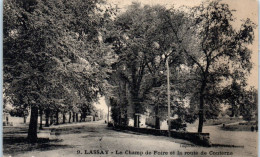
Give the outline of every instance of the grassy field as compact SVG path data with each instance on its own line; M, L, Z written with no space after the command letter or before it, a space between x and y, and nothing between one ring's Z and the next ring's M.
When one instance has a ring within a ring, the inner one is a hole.
M25 126L21 127L4 127L3 130L3 153L6 154L10 154L15 155L21 153L30 151L35 150L42 150L40 151L56 149L60 147L64 147L63 145L59 145L60 140L56 139L40 138L38 138L37 142L33 143L30 143L27 139L28 126Z
M257 127L256 122L251 123L253 122L249 123L242 123L230 125L227 125L223 127L222 125L221 129L223 130L230 131L258 131L258 125Z
M12 136L14 137L3 137L3 153L6 154L13 154L13 155L24 152L35 150L50 150L53 148L57 149L56 148L60 146L54 143L58 142L58 140L52 140L41 138L38 139L36 143L29 143L26 137Z
M219 125L223 125L220 127L222 130L231 131L250 131L252 130L252 126L254 127L254 131L256 131L256 124L258 124L254 121L250 122L246 122L241 118L234 117L229 118L225 117L221 117L223 118L212 120L208 120L205 122L205 126L210 126Z
M208 120L203 124L206 126L218 125L227 124L239 122L243 122L243 119L242 118L234 117L224 117L217 119L212 119Z

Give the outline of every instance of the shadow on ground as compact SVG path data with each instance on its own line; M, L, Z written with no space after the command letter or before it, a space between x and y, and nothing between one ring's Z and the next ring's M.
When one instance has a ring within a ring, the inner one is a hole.
M56 135L65 134L71 134L84 133L86 131L90 131L94 132L96 130L88 130L92 128L90 128L83 126L78 127L78 126L76 127L70 127L56 128L52 128L51 131L53 133Z
M158 136L161 140L162 139L176 143L182 144L186 145L197 146L197 145L187 140L176 138L170 138L166 136L158 135L153 135L147 134L136 132L131 131L127 130L120 130L114 129L110 127L105 128L108 130L114 131L120 133L126 133L123 135L132 137L137 136L139 136L146 137L150 139L154 139L154 140L158 139ZM124 138L124 136L120 136L123 138Z
M38 142L32 143L28 142L27 138L25 137L3 137L3 153L6 154L14 155L25 152L35 150L46 151L50 150L59 149L72 148L71 146L65 145L60 145L61 140L56 140L58 139L52 140L45 138L40 138L36 141Z
M187 146L196 147L202 147L204 146L200 146L193 143L187 140L183 139L175 138L171 138L160 135L150 135L137 132L129 131L130 130L126 130L114 129L109 127L106 129L111 130L118 132L130 134L134 135L138 135L149 136L151 138L161 136L159 137L164 138L168 140L173 142L182 144ZM244 146L242 145L237 145L225 144L211 143L213 144L209 147L227 147L240 148L244 148ZM86 138L90 136L84 136L81 138Z

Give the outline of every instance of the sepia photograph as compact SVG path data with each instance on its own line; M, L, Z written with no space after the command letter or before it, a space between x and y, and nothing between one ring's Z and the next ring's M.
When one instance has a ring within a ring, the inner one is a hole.
M2 156L8 157L149 157L258 157L258 6L258 0L2 0L3 22L2 39L3 43L2 68L2 95L2 145Z

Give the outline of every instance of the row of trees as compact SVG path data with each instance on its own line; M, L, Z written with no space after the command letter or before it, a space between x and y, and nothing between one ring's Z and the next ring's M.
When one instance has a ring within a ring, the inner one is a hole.
M255 24L249 19L244 20L239 30L234 28L234 18L228 5L218 1L204 2L199 6L192 8L186 8L178 9L174 8L168 9L162 6L143 6L138 3L134 3L123 13L116 17L112 24L112 30L109 38L105 41L113 45L113 49L118 57L118 61L114 64L113 69L116 71L108 81L111 86L108 96L110 99L112 107L112 116L117 123L127 124L127 115L134 119L134 126L139 128L138 114L144 114L148 108L153 107L156 119L156 128L159 128L159 118L166 119L165 113L161 114L166 108L167 101L166 90L166 77L165 62L168 57L171 73L171 116L177 115L183 120L190 123L199 118L198 132L202 132L203 123L206 119L213 118L217 118L222 109L222 104L229 104L231 110L235 112L236 108L240 108L242 116L246 117L255 110L257 105L256 94L256 90L252 88L248 90L247 83L247 79L252 68L251 57L252 52L247 47L254 41L254 34Z
M215 1L204 3L197 7L177 9L173 8L168 9L163 6L143 6L134 2L125 12L117 14L117 10L106 4L101 0L52 0L48 1L32 0L21 1L17 0L4 0L4 52L3 56L4 66L4 88L5 102L10 101L15 107L25 109L30 107L31 111L30 123L28 133L28 139L34 142L37 138L37 123L38 113L45 114L46 118L63 113L75 114L81 112L83 117L90 113L93 108L92 104L96 101L100 95L105 95L112 107L112 116L115 122L127 125L129 118L133 118L135 127L139 127L138 115L146 112L147 108L154 107L158 125L159 118L166 118L162 111L166 109L166 82L165 63L168 58L171 72L171 103L172 117L176 114L187 122L193 122L199 118L198 132L202 132L203 123L204 119L217 117L222 103L239 106L241 110L249 112L255 104L252 98L253 89L248 91L246 81L252 67L250 58L252 52L246 47L253 42L255 25L248 19L244 21L239 30L234 29L232 25L233 17L228 5ZM243 97L238 96L236 88L227 82L237 83Z
M106 29L105 25L111 20L112 10L108 10L106 5L101 0L72 0L74 1L58 0L45 1L37 0L27 0L23 1L15 0L4 0L4 40L4 52L3 56L4 70L4 88L5 98L9 98L15 107L26 110L30 107L31 113L28 135L29 141L35 141L37 138L37 123L38 113L45 114L46 120L56 115L57 120L59 113L65 114L69 113L73 118L75 114L80 113L84 117L93 111L92 105L103 91L103 80L107 77L107 73L110 69L110 65L111 48L105 47L102 43L102 35Z

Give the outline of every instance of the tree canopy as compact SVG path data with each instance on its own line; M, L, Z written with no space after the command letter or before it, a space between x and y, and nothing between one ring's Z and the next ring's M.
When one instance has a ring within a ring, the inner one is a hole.
M87 113L94 113L93 103L102 95L106 96L112 108L112 117L116 123L128 125L128 118L134 118L134 127L139 127L139 120L137 115L144 114L151 108L154 116L163 120L167 118L165 113L167 100L166 87L166 60L169 60L171 91L171 117L177 115L182 120L191 123L199 119L198 132L202 132L203 123L206 119L217 118L221 110L221 104L228 104L232 112L231 116L238 115L238 111L246 120L251 120L254 116L250 112L256 108L256 89L247 90L247 79L252 68L251 56L252 52L248 47L254 41L254 30L256 26L250 19L245 19L239 29L235 29L232 23L235 19L228 5L219 1L208 1L192 8L187 7L182 9L170 8L159 5L151 6L134 3L121 13L117 13L116 8L110 7L102 0L52 0L48 1L32 0L21 1L17 0L4 0L4 40L3 54L4 70L4 93L6 101L10 99L17 108L31 108L31 119L29 128L28 137L32 141L37 138L37 124L38 110L41 116L44 110L46 117L56 114L58 120L58 113L81 114L83 119Z
M44 1L32 0L24 1L8 0L4 2L4 82L12 87L5 90L6 94L12 98L19 105L26 104L30 105L35 116L30 118L37 118L38 108L63 108L67 106L75 106L77 103L86 104L96 101L98 97L98 93L102 93L102 84L103 80L106 76L106 71L109 70L109 61L104 62L103 57L109 55L110 49L102 46L100 39L100 35L106 22L105 19L109 19L109 12L103 10L97 5L104 2L98 0L84 1L75 0L73 1L66 1L60 0L56 1ZM37 119L35 124L30 125L28 137L34 140L36 136L36 132L30 132L31 128L37 126Z

